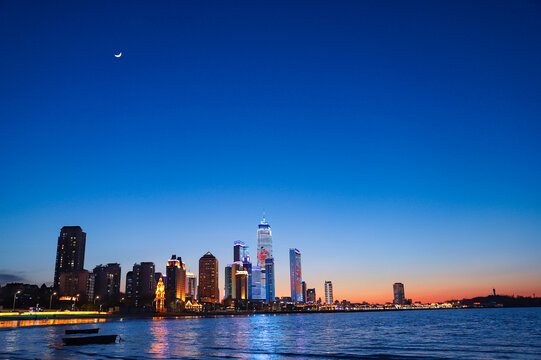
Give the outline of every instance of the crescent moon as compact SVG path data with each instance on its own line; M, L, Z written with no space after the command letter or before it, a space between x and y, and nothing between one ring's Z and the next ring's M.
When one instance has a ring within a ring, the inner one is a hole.
M122 52L118 53L120 54L115 54L113 55L117 58L120 58L122 56Z

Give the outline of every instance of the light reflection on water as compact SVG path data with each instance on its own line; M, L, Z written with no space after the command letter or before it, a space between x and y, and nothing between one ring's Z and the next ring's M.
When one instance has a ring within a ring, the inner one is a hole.
M107 320L103 318L97 319L47 319L25 320L20 320L0 321L0 328L5 327L33 326L48 325L76 324L95 323L100 322L104 322Z
M318 357L325 358L395 358L401 356L430 359L435 358L457 358L490 359L502 358L541 359L541 308L529 309L489 309L399 312L379 313L260 315L251 316L174 319L164 318L126 319L119 321L106 321L102 319L89 319L77 320L59 319L54 323L59 326L25 326L0 329L0 358L91 359L108 357L143 359L148 358L191 359L231 357L241 359L256 358L261 359ZM66 328L83 328L100 327L100 334L119 334L123 340L118 344L77 346L58 346Z

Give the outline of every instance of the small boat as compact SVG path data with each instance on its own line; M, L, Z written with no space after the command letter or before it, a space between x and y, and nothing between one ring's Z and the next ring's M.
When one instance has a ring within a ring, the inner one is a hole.
M99 332L99 328L90 328L88 329L67 329L65 330L65 334L69 334L86 333L97 333Z
M104 344L115 343L118 335L98 335L94 336L69 337L62 338L64 345L76 345L99 344Z

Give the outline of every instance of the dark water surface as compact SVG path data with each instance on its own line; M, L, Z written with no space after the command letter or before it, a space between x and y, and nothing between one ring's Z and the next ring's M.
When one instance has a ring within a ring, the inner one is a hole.
M312 314L272 315L258 315L239 317L196 318L180 319L128 319L89 324L0 328L0 359L123 359L166 358L170 359L235 358L271 359L298 358L330 359L335 358L401 359L410 358L438 359L443 358L492 359L541 359L541 308L529 308L511 309L478 309ZM66 328L87 328L100 326L100 334L119 334L124 340L116 344L76 346L54 346L60 342Z

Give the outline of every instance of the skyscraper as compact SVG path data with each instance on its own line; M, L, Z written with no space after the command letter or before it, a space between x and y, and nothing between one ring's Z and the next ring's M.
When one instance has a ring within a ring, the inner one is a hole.
M197 278L196 275L190 272L186 272L186 299L194 300L196 297L197 282Z
M65 226L62 227L58 238L55 267L54 280L54 288L58 290L59 286L60 275L62 272L81 271L84 269L84 262L86 239L86 234L80 226Z
M325 304L332 305L333 303L333 291L332 282L330 281L325 281Z
M307 289L307 296L306 303L309 304L315 304L316 302L316 294L315 289Z
M248 247L244 242L240 241L235 241L234 244L234 253L233 260L234 262L239 261L244 261L245 258L249 256L248 253Z
M305 303L306 303L307 299L307 289L306 282L304 281L302 281L302 302Z
M261 285L261 271L262 269L258 266L252 266L252 299L257 300L265 299L266 295L261 293L266 291Z
M120 264L116 263L110 263L106 265L99 265L94 268L93 272L95 275L95 296L99 296L101 300L110 299L116 299L120 294L121 269Z
M235 288L234 299L239 300L248 300L248 273L241 264L236 270L234 280Z
M200 258L199 263L199 299L203 302L212 302L214 303L219 302L218 273L218 260L209 252L208 252Z
M265 260L268 258L273 258L272 241L272 235L270 226L267 222L265 216L258 227L257 236L257 266L261 269L260 274L259 282L261 286L261 290L259 300L266 300L266 287ZM252 275L252 281L257 281ZM255 295L253 299L257 299Z
M265 265L265 259L269 257L273 259L272 240L272 235L270 226L267 222L265 217L261 222L258 227L257 236L257 250L258 266L263 269Z
M393 283L394 300L394 304L397 305L405 305L405 296L404 285L401 283L395 283L394 285Z
M166 268L166 277L167 281L165 287L165 291L166 301L167 305L175 305L171 303L176 303L176 299L183 302L186 300L185 292L186 294L186 277L185 264L183 263L181 258L173 254L170 260L168 260Z
M266 283L265 289L267 302L271 302L274 301L275 295L275 286L274 263L274 259L272 258L267 258L265 261Z
M133 306L147 306L151 305L155 297L156 288L155 271L155 267L153 262L142 262L139 264L134 264L133 271L127 274L126 291L126 295Z
M224 282L225 286L224 291L224 299L226 299L230 297L233 298L233 279L232 264L228 264L225 268L224 275Z
M301 261L301 252L297 249L289 249L290 261L290 278L291 294L291 298L293 302L303 302L302 284Z

